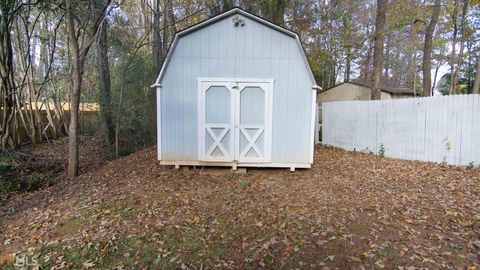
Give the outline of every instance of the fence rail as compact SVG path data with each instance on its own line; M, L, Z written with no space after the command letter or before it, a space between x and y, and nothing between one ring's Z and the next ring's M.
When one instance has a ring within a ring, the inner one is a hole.
M383 149L385 156L402 159L441 162L456 165L480 165L480 95L457 95L449 96L372 101L349 101L322 103L322 143L342 148L347 150L379 152Z

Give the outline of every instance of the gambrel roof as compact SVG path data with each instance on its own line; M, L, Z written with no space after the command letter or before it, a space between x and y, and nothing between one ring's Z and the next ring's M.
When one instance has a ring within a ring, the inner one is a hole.
M179 39L183 36L187 35L212 24L218 21L235 14L242 15L257 22L291 37L295 39L302 56L304 62L309 74L310 79L312 83L312 88L315 90L320 90L321 88L317 85L311 68L309 64L306 56L305 51L300 41L298 34L292 31L277 25L264 19L260 17L250 13L238 7L231 8L232 9L187 28L181 31L176 33L168 52L159 74L154 85L151 86L154 87L160 86L161 80L165 72L166 68L170 61L174 50L177 44Z

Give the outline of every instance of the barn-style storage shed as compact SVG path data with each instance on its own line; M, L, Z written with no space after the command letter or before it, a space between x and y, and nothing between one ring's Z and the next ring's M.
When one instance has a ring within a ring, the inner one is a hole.
M313 154L315 103L317 86L297 34L278 26L239 8L235 8L177 33L156 81L157 101L158 158L163 165L204 165L242 167L268 167L309 168L313 162Z

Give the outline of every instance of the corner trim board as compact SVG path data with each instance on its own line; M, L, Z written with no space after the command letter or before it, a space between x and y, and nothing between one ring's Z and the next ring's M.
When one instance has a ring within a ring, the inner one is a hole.
M315 130L316 120L315 122L316 116L316 93L317 88L313 87L311 102L311 116L310 135L310 148L309 159L310 163L313 163L314 155L314 148L315 134Z
M157 119L157 156L158 160L162 160L162 147L161 132L162 126L161 115L161 86L157 84L156 91L156 105L157 113L156 111Z

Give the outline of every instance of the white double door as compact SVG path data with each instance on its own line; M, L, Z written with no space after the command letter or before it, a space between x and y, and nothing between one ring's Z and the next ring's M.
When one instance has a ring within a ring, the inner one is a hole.
M200 160L207 161L249 163L271 162L272 95L273 80L204 78L198 80L199 101L198 132L199 154Z

